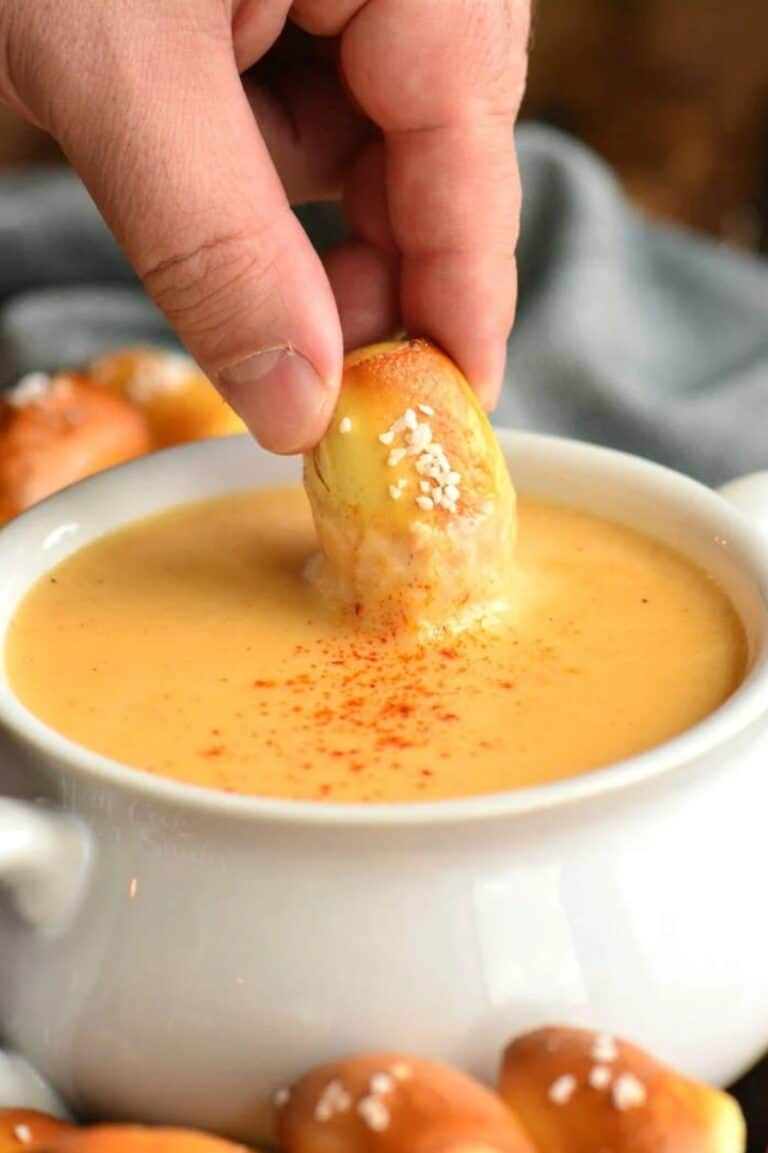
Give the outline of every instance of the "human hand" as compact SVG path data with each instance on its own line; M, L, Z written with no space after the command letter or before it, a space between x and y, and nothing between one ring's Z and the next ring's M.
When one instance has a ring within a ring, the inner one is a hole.
M400 326L436 341L457 361L488 407L498 395L516 295L515 251L520 197L512 130L524 87L528 23L528 0L274 0L0 0L0 97L59 141L151 295L196 359L266 448L295 452L316 443L331 417L339 384L343 348L379 339ZM288 205L341 196L352 238L320 261Z

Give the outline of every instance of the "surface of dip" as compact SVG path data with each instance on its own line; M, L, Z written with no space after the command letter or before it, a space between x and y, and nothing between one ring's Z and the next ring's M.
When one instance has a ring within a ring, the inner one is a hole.
M520 499L513 614L499 627L471 630L427 644L392 633L371 636L325 600L303 574L317 544L306 496L299 488L248 492L181 508L116 532L81 550L39 581L22 604L8 633L6 660L13 688L27 707L53 728L89 748L147 772L235 793L341 802L422 801L515 789L576 775L647 749L683 731L723 703L745 672L746 646L741 625L726 596L710 578L679 554L627 528L569 508Z

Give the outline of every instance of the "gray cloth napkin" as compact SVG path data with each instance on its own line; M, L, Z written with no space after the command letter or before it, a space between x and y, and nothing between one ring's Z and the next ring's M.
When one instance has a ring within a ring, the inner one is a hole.
M494 419L500 424L573 436L642 454L713 484L768 465L768 265L677 230L652 225L633 213L612 176L594 156L566 136L536 125L522 125L517 132L524 191L518 319L510 343L504 394ZM0 386L27 371L77 363L118 342L149 341L173 347L175 342L162 317L147 300L82 187L67 171L6 173L0 181ZM320 251L344 235L336 209L315 205L298 213Z

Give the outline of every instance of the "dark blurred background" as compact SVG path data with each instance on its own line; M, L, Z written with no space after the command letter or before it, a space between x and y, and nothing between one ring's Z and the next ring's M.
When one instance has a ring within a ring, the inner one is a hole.
M755 251L768 251L768 2L761 0L538 0L525 113L570 131L602 155L620 176L630 196L652 215L708 233L732 245Z
M632 199L653 216L702 231L745 250L768 252L768 0L537 0L528 90L523 116L544 121L571 132L599 153L619 175ZM51 141L0 108L0 166L62 162Z

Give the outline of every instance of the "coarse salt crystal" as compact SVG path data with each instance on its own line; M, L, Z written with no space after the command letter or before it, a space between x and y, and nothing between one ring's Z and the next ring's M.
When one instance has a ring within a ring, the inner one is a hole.
M613 1105L619 1110L625 1110L643 1105L647 1099L647 1093L644 1085L637 1077L630 1073L623 1073L615 1081L612 1090Z
M461 495L458 486L462 475L452 469L442 446L434 441L430 424L425 421L419 421L413 408L409 408L386 431L379 434L378 440L386 446L392 446L395 438L404 432L403 443L390 448L387 459L388 467L397 467L407 457L415 457L414 466L418 477L422 478L419 483L419 493L415 498L416 505L423 511L431 511L438 505L452 513L456 513L456 503ZM388 486L389 496L395 500L399 499L398 489L402 491L408 482L402 476L395 484ZM426 416L434 415L434 409L428 405L417 404L416 408Z
M30 1127L25 1124L18 1124L13 1128L13 1133L15 1137L20 1143L25 1144L31 1143L32 1135Z
M339 427L339 433L346 434L352 431L352 422L349 416L344 416L340 422Z
M610 1084L613 1076L611 1069L605 1065L595 1065L590 1071L588 1078L588 1082L591 1088L598 1090L606 1089Z
M6 401L14 407L24 407L41 399L50 391L52 382L51 377L44 373L37 372L24 375L5 395Z
M609 1033L601 1032L595 1036L591 1051L591 1055L594 1060L599 1063L609 1063L615 1061L618 1056L618 1052L615 1040Z
M274 1093L274 1103L277 1108L282 1108L287 1104L290 1098L290 1090L286 1088L281 1088Z
M423 422L407 435L405 439L409 454L412 455L421 455L432 441L432 432L430 426Z
M358 1112L368 1127L375 1132L382 1132L389 1126L390 1118L389 1110L384 1102L377 1096L370 1095L361 1099L357 1107Z
M338 1079L332 1079L324 1089L316 1105L314 1113L315 1119L320 1122L330 1121L335 1114L345 1112L351 1107L352 1101L350 1095Z
M381 1096L392 1092L395 1088L395 1082L392 1076L386 1072L380 1072L372 1076L370 1082L370 1093Z
M189 358L181 354L165 353L156 357L138 358L133 374L126 386L126 391L130 399L138 403L146 402L159 394L177 392L186 384L191 374L196 371L194 364Z
M550 1086L548 1093L549 1100L553 1103L559 1106L566 1105L572 1097L577 1087L577 1078L571 1074L563 1074L554 1081Z

